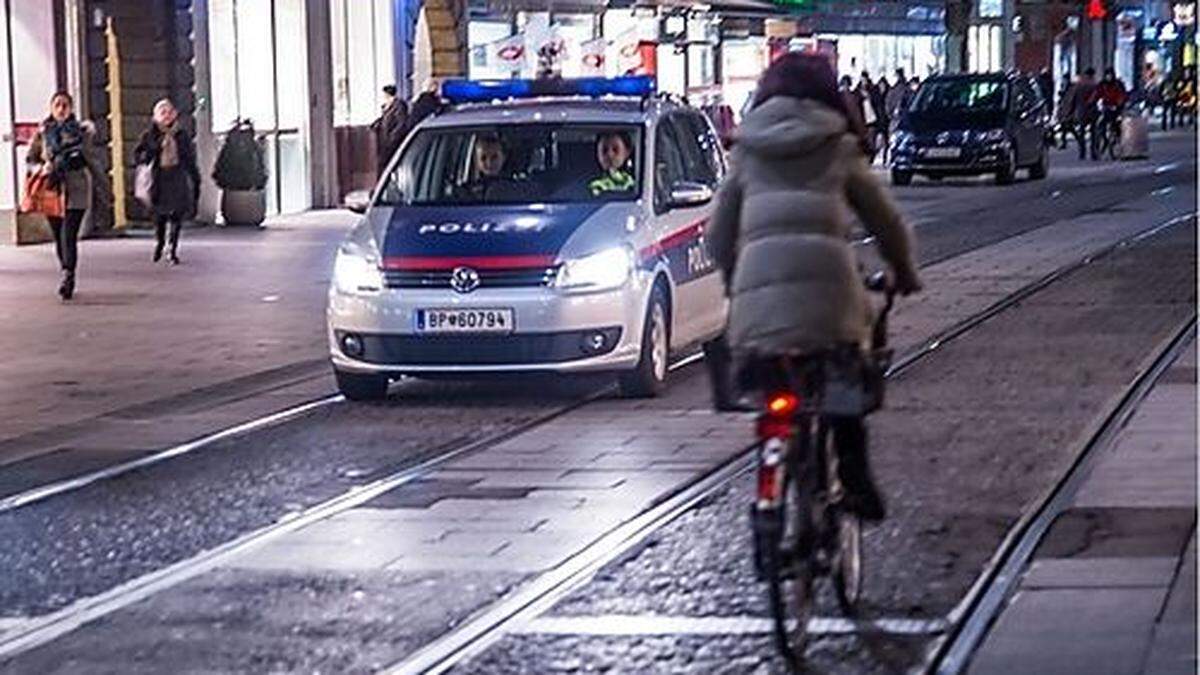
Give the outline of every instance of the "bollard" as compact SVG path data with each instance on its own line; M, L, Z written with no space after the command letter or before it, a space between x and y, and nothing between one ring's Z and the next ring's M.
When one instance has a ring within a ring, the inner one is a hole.
M1136 114L1123 115L1121 122L1120 149L1120 158L1125 159L1134 159L1147 158L1149 154L1149 124L1147 118Z

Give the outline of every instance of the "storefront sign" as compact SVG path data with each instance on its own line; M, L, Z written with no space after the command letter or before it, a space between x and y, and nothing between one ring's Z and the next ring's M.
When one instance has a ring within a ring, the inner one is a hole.
M604 76L606 72L606 59L607 41L602 38L598 38L580 44L580 56L582 64L582 76Z
M1195 25L1195 17L1196 5L1193 1L1192 3L1178 3L1173 6L1173 22L1178 26L1185 27Z
M999 18L1003 16L1003 0L979 0L978 11L980 18Z

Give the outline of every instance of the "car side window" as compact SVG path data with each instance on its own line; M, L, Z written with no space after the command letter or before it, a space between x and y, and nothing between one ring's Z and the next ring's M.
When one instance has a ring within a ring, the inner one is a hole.
M715 190L720 180L720 167L706 149L708 142L708 125L696 115L684 112L673 114L668 118L676 131L676 136L679 140L679 150L683 160L683 180L708 186Z
M1023 88L1026 90L1029 103L1029 108L1032 110L1038 108L1044 101L1040 89L1033 80L1027 79L1023 81Z
M703 184L715 190L718 186L724 170L719 141L712 132L709 124L699 113L685 112L671 116L672 121L675 125L678 133L684 165L683 179L689 181Z
M671 190L675 183L685 179L684 167L685 163L676 134L674 126L667 117L659 121L656 131L655 143L654 178L655 202L656 211L661 212L666 210L669 203Z

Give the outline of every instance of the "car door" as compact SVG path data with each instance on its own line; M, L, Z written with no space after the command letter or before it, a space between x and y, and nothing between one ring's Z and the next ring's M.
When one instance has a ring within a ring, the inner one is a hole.
M689 302L696 306L694 330L699 340L711 339L724 330L727 311L727 302L723 280L708 253L701 229L699 238L688 249L688 280L683 292ZM701 112L686 109L672 117L679 133L686 179L706 186L715 194L725 176L726 164L720 140L711 123ZM704 213L704 225L711 212L711 205Z
M679 127L674 121L675 114L669 114L660 118L655 131L654 168L655 252L667 265L674 284L672 299L672 346L683 346L699 338L698 326L702 323L696 316L704 311L698 305L699 296L693 283L705 266L696 256L704 251L699 238L710 208L709 204L681 205L674 202L673 194L690 182Z
M1037 99L1028 82L1023 78L1018 78L1011 83L1014 93L1013 112L1015 116L1017 152L1018 164L1023 166L1035 162L1040 152L1040 137L1038 120Z

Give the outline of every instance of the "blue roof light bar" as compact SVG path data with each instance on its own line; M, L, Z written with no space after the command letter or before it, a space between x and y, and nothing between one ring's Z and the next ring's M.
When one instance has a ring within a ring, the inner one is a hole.
M607 96L647 97L654 94L656 89L654 78L650 76L624 76L613 78L592 77L588 78L531 80L527 79L499 80L472 80L458 79L445 81L442 86L442 96L453 104L489 102L495 100L530 98L549 96L585 96L594 97Z

